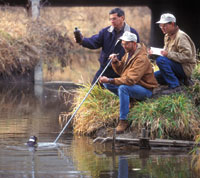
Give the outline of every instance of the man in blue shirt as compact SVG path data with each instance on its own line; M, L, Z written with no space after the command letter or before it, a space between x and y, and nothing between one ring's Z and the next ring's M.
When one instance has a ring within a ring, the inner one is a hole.
M101 30L98 34L94 35L89 38L86 38L81 36L81 41L78 43L84 47L91 49L95 49L102 48L99 59L100 65L100 67L95 76L91 84L95 83L95 82L107 64L109 60L108 59L111 53L119 54L118 57L121 60L125 53L124 49L121 45L121 41L119 39L123 34L126 31L132 32L132 33L136 34L137 38L137 42L139 42L139 36L136 30L130 27L125 21L125 14L123 10L119 8L113 8L109 13L109 19L111 23L111 26L106 27ZM115 78L119 77L113 70L111 64L105 71L103 75L109 78Z

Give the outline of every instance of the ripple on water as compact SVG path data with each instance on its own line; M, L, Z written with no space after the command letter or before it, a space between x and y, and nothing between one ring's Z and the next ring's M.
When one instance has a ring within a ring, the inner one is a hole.
M68 145L62 143L46 142L40 142L36 145L38 146L32 147L27 146L26 142L25 144L24 142L23 146L19 146L13 145L15 146L6 145L8 146L4 145L4 146L6 149L15 150L22 151L26 151L31 149L32 150L34 149L39 151L40 150L44 150L58 148L63 147Z

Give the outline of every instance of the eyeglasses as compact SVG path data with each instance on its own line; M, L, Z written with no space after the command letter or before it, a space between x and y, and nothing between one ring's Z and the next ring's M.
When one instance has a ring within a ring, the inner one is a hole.
M110 16L109 21L115 21L123 17L124 16L120 16L120 18L118 15L117 17L116 17L111 18Z
M114 21L118 19L115 17L113 18L109 18L109 21Z

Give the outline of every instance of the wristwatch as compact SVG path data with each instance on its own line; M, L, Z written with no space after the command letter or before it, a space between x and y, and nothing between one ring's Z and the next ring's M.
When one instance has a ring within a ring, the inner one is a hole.
M109 79L108 83L113 84L114 84L114 78L109 78Z

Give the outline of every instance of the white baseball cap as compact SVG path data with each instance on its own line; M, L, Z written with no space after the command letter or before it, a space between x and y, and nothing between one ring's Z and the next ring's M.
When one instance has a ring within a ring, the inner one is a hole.
M174 15L169 13L164 13L166 14L162 14L159 21L155 23L163 24L171 22L176 22L176 19Z
M121 40L126 41L132 41L137 42L137 36L133 33L127 31L126 30L120 38Z

